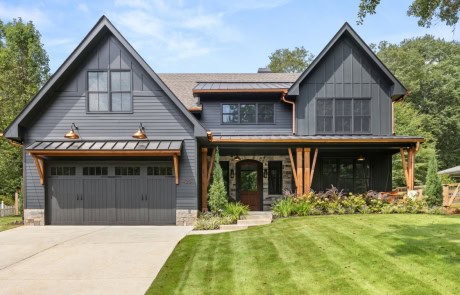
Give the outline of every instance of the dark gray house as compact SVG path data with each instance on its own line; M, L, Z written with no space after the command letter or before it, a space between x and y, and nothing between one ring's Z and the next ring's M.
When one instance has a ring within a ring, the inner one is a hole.
M156 74L106 18L102 17L69 57L5 131L5 138L23 145L24 167L24 213L26 222L37 224L133 224L190 224L201 210L207 210L207 190L211 177L213 159L218 146L229 196L250 206L251 210L269 210L271 205L287 191L302 194L314 190L323 190L333 185L347 191L362 192L369 190L391 191L392 154L401 153L408 188L412 190L416 150L424 138L394 135L393 104L406 96L406 89L382 63L348 24L344 25L303 74L272 73L265 71L249 74Z

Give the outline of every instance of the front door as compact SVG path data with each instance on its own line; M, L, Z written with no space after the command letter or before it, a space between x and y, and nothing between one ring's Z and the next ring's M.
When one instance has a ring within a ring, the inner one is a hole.
M260 162L252 160L245 160L237 163L237 184L239 200L242 203L249 206L250 210L255 211L262 210L261 202L262 184L262 180L261 176L262 172L262 165Z

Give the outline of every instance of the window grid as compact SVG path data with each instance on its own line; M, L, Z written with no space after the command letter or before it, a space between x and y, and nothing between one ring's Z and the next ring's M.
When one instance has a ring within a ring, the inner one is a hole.
M96 166L92 167L83 167L83 175L86 176L107 176L108 174L108 167L103 167Z
M274 124L275 122L274 104L270 103L245 103L241 104L237 103L231 103L227 104L222 104L221 111L222 109L222 124ZM230 116L232 116L233 120L230 120ZM232 113L231 108L234 108Z
M152 167L147 167L147 175L150 176L173 176L173 169L172 167L164 166L156 166Z
M106 113L132 112L132 76L130 70L111 70L107 71L95 70L87 71L87 89L88 93L87 102L87 111L97 113L101 112Z
M75 176L76 174L76 168L74 167L51 167L51 175L54 176Z
M140 174L140 167L115 167L115 175L118 176L139 176Z

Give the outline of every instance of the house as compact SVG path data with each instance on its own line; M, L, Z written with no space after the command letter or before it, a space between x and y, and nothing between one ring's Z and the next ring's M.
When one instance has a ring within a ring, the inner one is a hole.
M287 191L301 194L314 190L323 190L333 185L346 191L363 192L368 190L391 191L392 155L401 152L408 189L413 189L415 154L423 138L394 135L393 104L405 98L406 89L382 63L349 25L345 23L305 72L298 74L272 73L263 70L252 74L156 74L106 17L102 17L69 57L5 131L5 137L23 146L24 216L26 223L59 225L88 224L179 224L191 224L200 210L207 210L207 192L217 146L230 198L249 205L251 210L266 210Z
M460 182L460 165L458 166L452 167L438 172L438 174L446 175L453 179L454 180L458 182Z

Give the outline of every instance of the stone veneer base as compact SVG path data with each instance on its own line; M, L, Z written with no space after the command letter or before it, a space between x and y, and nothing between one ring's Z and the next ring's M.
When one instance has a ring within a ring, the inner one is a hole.
M42 226L45 225L45 210L43 209L24 209L24 225Z
M179 210L180 209L176 210L176 225L185 226L192 226L195 221L196 221L198 214L198 210L193 210L191 209Z

